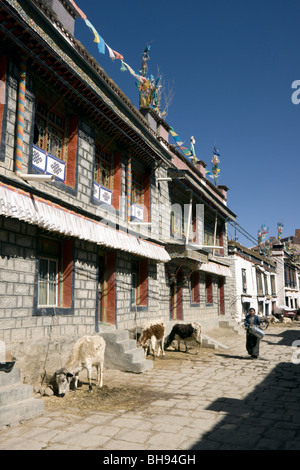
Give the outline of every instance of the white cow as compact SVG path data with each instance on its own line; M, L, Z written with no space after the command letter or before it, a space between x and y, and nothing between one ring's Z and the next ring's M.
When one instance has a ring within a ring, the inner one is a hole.
M75 374L75 390L77 389L78 377L81 370L87 369L89 384L89 391L92 392L91 376L92 378L92 370L93 366L97 368L97 384L100 389L103 385L103 378L104 356L106 344L104 339L100 336L84 336L77 341L73 347L68 360L64 368L55 372L55 377L58 388L58 395L63 397L69 389L71 379Z

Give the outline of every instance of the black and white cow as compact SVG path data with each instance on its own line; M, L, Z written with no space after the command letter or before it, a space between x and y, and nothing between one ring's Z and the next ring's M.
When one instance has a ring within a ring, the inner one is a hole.
M197 343L197 355L202 342L202 338L201 327L200 323L196 322L189 323L179 323L174 325L169 335L167 336L165 344L165 349L169 347L174 340L176 340L178 344L178 351L180 351L180 342L183 341L185 345L187 353L187 342L193 341Z

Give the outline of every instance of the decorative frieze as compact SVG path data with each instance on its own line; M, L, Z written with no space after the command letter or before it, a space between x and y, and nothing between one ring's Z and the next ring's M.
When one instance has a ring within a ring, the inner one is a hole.
M112 204L112 191L100 185L94 181L94 187L93 196L96 200L109 205L111 206Z

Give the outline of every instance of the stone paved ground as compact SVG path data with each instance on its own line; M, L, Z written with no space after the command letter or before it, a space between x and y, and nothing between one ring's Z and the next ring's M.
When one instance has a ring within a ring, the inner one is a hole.
M269 326L261 343L261 357L255 360L248 357L245 350L245 338L235 333L215 332L218 340L226 345L228 349L214 350L201 350L197 357L192 349L188 354L175 354L169 351L165 357L157 360L152 370L140 375L107 370L105 374L106 394L115 393L118 388L126 390L123 403L120 396L114 406L107 406L107 401L101 402L101 390L97 406L89 402L91 395L82 390L87 406L70 408L67 403L56 397L45 398L45 413L40 417L0 430L0 450L142 450L215 450L278 449L285 450L300 449L300 364L292 363L292 354L297 363L298 358L297 349L292 347L294 341L300 341L300 321L290 324Z

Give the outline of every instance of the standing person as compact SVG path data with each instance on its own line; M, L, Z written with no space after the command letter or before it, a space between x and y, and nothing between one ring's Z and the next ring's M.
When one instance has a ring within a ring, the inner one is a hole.
M254 326L260 326L260 321L258 317L255 313L255 309L254 308L250 308L248 315L246 316L244 324L247 329L246 338L246 348L249 355L253 358L257 358L259 355L259 347L260 339L254 335L249 331L249 327L253 325Z

